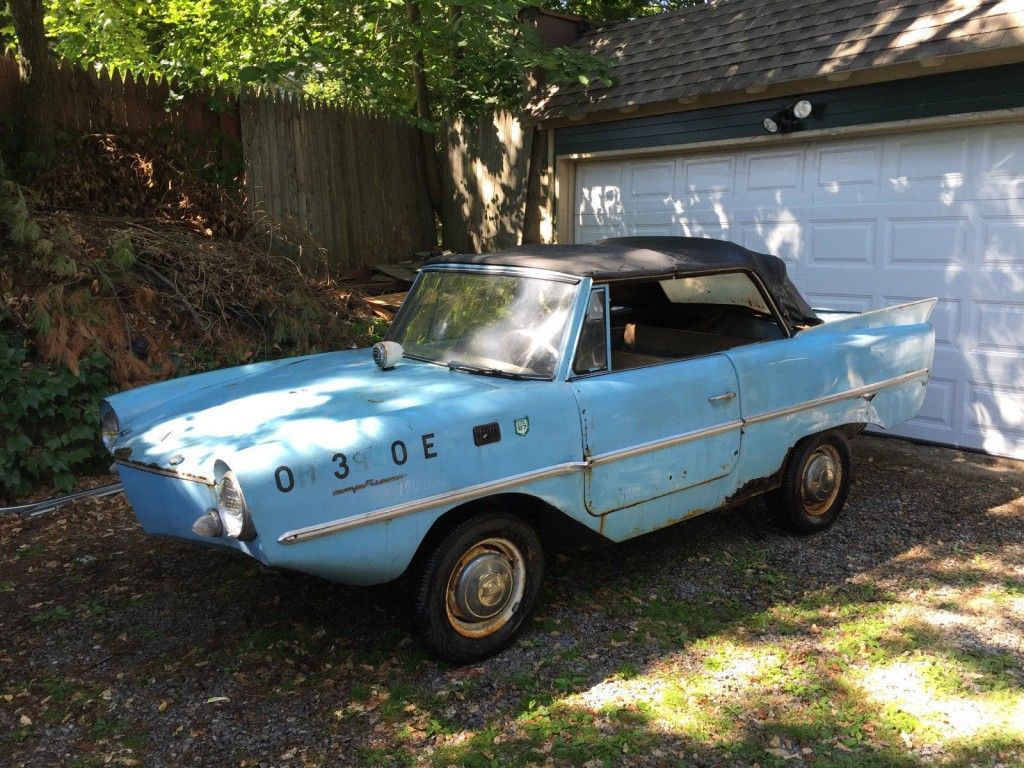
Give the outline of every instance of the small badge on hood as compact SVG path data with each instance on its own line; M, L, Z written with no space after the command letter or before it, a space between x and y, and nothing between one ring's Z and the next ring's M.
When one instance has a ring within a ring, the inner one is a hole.
M514 419L514 431L519 436L526 436L529 431L529 417Z

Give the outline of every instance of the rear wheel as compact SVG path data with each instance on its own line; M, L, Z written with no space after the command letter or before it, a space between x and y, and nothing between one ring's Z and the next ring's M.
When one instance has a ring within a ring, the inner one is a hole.
M413 622L417 634L442 657L455 662L469 662L494 654L511 643L536 603L543 577L544 565L541 544L534 530L518 516L491 511L471 518L455 527L426 555L414 574Z
M831 431L812 436L797 444L790 455L781 486L765 496L769 511L780 526L794 533L809 534L828 528L838 519L848 495L850 476L850 456L847 442L841 433Z

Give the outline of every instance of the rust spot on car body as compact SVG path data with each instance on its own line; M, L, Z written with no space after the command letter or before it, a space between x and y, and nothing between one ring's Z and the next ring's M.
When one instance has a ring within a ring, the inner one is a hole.
M765 476L748 481L723 501L722 507L735 506L780 486L784 465L775 472Z
M134 461L118 458L116 463L132 468L151 473L173 478L182 479L203 484L213 487L215 484L213 480L203 476L177 470L168 469L161 466L155 462L142 462Z

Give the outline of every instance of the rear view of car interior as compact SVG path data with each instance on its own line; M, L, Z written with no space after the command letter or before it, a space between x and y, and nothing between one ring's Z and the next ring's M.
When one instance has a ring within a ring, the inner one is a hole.
M611 318L611 359L613 371L642 367L672 360L711 354L747 344L786 338L785 334L757 286L746 273L732 272L711 275L639 281L614 282L608 283Z

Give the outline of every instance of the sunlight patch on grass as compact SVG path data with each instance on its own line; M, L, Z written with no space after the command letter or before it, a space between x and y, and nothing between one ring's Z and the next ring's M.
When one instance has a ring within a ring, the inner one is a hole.
M665 687L665 682L647 677L637 677L632 679L613 678L605 680L574 696L568 697L560 702L568 705L579 704L593 712L598 712L613 708L620 708L633 705L638 701L653 702L661 700Z
M940 734L943 742L974 740L987 736L1024 739L1024 694L1006 691L968 695L961 693L952 696L942 690L946 685L936 683L936 660L929 658L915 658L867 666L858 676L858 684L872 701L889 711L905 712L920 721L924 729Z

